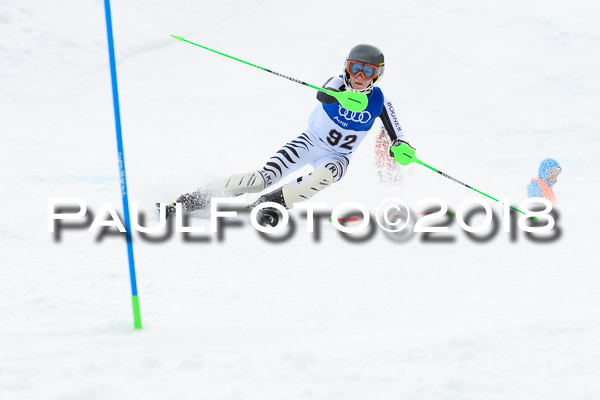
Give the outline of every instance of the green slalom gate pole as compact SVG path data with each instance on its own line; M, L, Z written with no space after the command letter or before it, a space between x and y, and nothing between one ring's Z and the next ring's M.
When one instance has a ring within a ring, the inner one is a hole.
M342 107L352 112L360 112L364 111L368 104L368 99L366 94L349 90L338 92L322 88L282 74L254 64L204 46L174 35L170 35L174 38L182 42L186 42L223 56L281 77L323 92L337 99Z
M490 199L500 203L499 200L471 186L466 184L451 176L423 162L415 156L415 150L406 143L402 143L401 145L392 147L391 150L397 163L404 166L414 163L421 165L445 177L470 189ZM510 208L522 214L526 214L526 213L510 205Z

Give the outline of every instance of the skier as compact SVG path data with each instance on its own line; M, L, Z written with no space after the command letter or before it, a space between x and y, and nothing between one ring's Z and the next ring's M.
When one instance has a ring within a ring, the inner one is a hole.
M528 197L538 197L547 199L554 205L556 205L557 201L556 197L552 189L557 180L558 175L560 174L562 170L558 162L553 159L549 158L542 161L539 167L538 173L538 177L531 180L528 186Z
M307 200L326 188L342 179L346 173L352 155L373 125L376 117L380 118L391 140L393 146L408 143L399 123L394 107L375 84L379 82L384 71L384 55L377 47L366 44L359 44L351 49L347 58L343 75L330 78L324 85L326 89L337 91L351 90L365 93L368 97L368 105L363 112L351 112L342 107L335 98L319 90L317 98L320 102L309 117L307 129L299 136L286 144L271 157L260 169L233 175L213 181L206 187L193 192L181 195L177 200L167 206L167 216L175 214L175 203L181 203L183 210L187 212L208 208L211 197L220 196L230 197L248 193L258 193L274 185L288 175L307 165L313 166L313 172L262 196L248 208L252 208L263 202L274 202L289 208L295 203ZM276 225L277 219L274 212L265 208L259 213L258 222L262 224Z

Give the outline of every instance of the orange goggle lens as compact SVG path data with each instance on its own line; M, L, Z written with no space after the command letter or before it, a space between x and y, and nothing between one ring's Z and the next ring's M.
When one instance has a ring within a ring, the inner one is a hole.
M357 77L362 74L363 79L368 80L374 79L376 77L380 76L383 72L383 68L381 65L380 67L370 64L363 63L356 61L347 61L346 66L346 71L353 77Z

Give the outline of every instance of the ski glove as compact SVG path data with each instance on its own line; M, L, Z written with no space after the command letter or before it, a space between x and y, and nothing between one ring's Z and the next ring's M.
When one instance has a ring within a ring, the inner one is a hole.
M389 153L391 157L394 157L394 155L392 151L392 147L399 146L403 143L405 143L414 150L417 150L407 142L396 138L392 143L390 147Z

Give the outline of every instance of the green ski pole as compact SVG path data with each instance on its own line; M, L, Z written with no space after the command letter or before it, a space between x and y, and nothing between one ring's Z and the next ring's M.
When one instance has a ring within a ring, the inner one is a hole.
M174 38L182 42L186 42L218 54L259 69L292 81L309 87L323 92L337 99L342 107L352 112L362 112L368 106L368 98L364 93L356 92L349 90L338 92L322 88L282 74L254 64L212 49L177 36L171 35Z
M391 150L397 163L404 166L408 165L414 162L427 168L445 177L470 189L497 202L501 202L499 200L471 186L466 184L451 176L423 162L415 156L415 150L406 143L402 143L401 145L392 147ZM526 213L510 205L510 208L522 214L526 214Z

